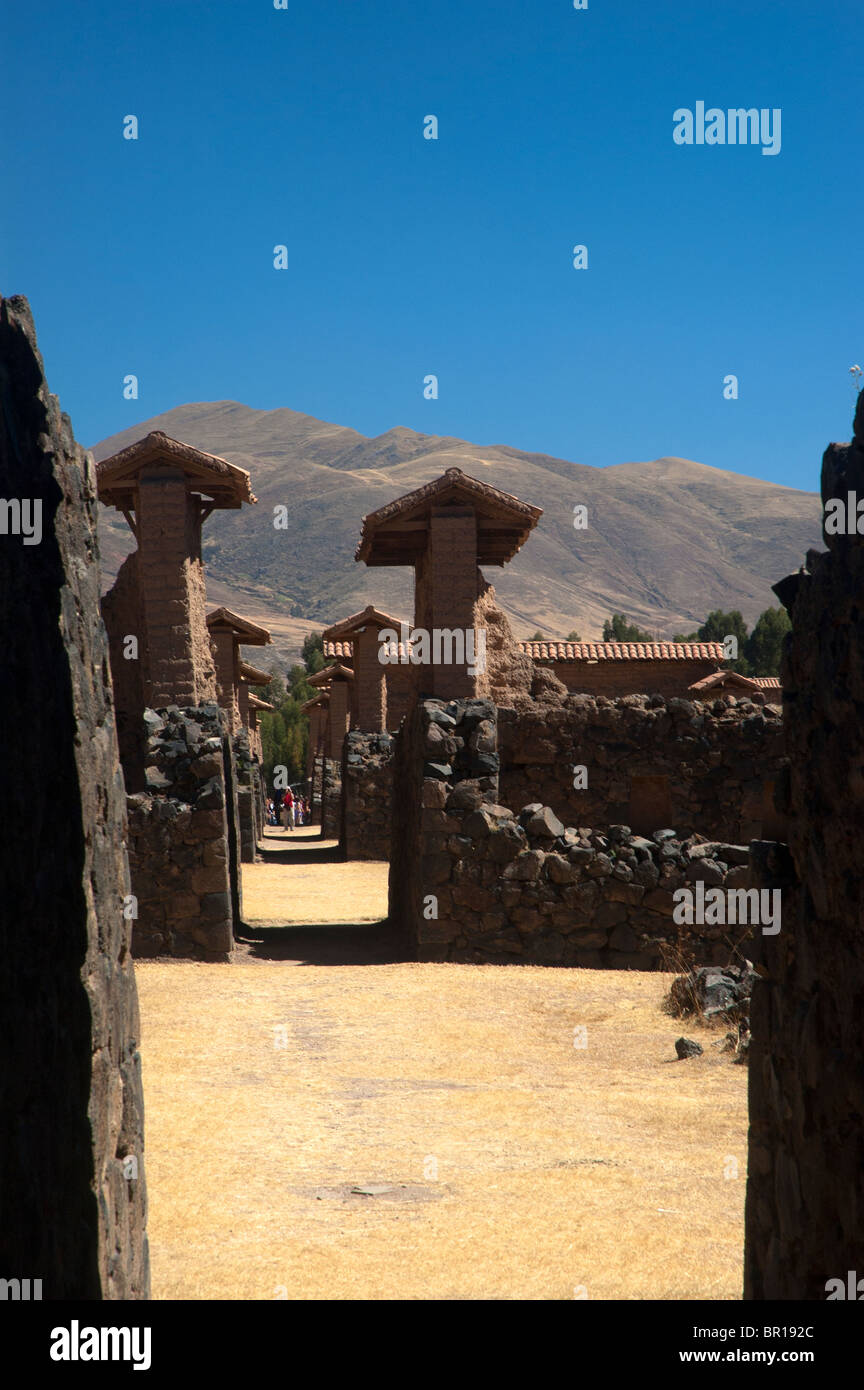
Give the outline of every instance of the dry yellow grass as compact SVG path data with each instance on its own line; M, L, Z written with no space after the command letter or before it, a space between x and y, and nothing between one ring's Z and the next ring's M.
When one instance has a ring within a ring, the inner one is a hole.
M142 1012L148 1182L154 1297L168 1299L570 1299L581 1285L591 1299L739 1299L746 1150L746 1071L714 1051L711 1033L700 1033L706 1056L678 1063L672 1043L682 1027L658 1010L669 976L617 972L425 964L296 967L264 962L226 966L155 962L136 965ZM377 1195L350 1194L351 1186L391 1185ZM587 1028L587 1048L574 1048L575 1027ZM730 1157L740 1165L737 1179L727 1178Z
M263 843L265 862L243 867L243 917L252 926L265 923L375 922L386 916L388 864L379 862L292 862L288 871L280 856L287 852L301 859L317 854L324 856L336 850L336 841L320 840L318 827L299 827L293 832L272 828L267 830Z

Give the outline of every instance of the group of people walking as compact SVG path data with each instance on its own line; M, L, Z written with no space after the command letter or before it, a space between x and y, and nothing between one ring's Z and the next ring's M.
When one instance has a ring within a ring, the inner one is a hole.
M307 798L293 793L290 787L283 792L274 791L274 795L267 803L268 825L275 826L281 822L283 828L293 831L295 827L311 823L311 809Z

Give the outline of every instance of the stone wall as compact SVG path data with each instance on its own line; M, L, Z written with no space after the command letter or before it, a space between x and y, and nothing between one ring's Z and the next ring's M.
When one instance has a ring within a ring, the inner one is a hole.
M683 841L665 826L650 838L634 835L626 825L612 825L601 831L563 825L548 806L532 802L516 814L498 802L496 708L480 699L454 702L424 701L398 741L390 912L420 959L504 963L514 961L614 968L658 969L673 951L700 963L721 963L754 934L750 926L685 926L673 922L674 890L683 887L745 890L749 885L747 847L708 840L696 834ZM412 809L412 798L419 797L420 809Z
M251 755L249 731L242 727L232 738L237 781L237 794L240 858L240 863L254 863L258 859L257 846L263 834L264 818L263 785L259 766Z
M322 839L340 839L342 823L342 767L339 761L329 758L323 758L321 775L322 794L321 813Z
M352 730L346 737L342 765L342 815L340 841L340 851L347 860L389 860L390 854L393 778L394 737L387 733L368 734Z
M613 700L561 693L551 673L537 672L540 698L523 698L498 713L501 762L500 795L503 803L514 808L536 800L549 805L565 824L600 826L623 822L642 834L669 825L685 837L695 832L732 843L747 843L754 838L779 838L782 825L774 808L773 785L786 762L779 708L724 696L710 705L659 696L632 695ZM574 768L585 767L586 786L576 789Z
M140 715L145 706L144 683L144 663L141 658L141 635L144 631L144 620L140 602L137 551L123 561L111 590L101 599L101 608L108 635L116 721L121 761L127 792L140 791L144 785L144 729ZM129 641L130 637L137 646L137 652Z
M226 791L225 750L230 749L224 713L215 705L144 712L148 731L146 791L129 796L129 861L138 914L131 941L135 956L170 956L212 961L230 961L238 890L232 879L229 833L230 797Z
M5 1278L42 1279L44 1300L142 1299L149 1296L139 1012L129 947L131 924L123 914L131 886L123 844L126 831L125 794L118 759L106 635L100 616L95 481L92 459L76 445L69 421L48 391L27 301L17 296L0 302L0 497L40 503L42 510L41 541L25 545L21 534L0 535L0 640L6 672L0 684L0 816L5 844L0 861L0 1273Z
M860 1194L864 1167L864 767L864 537L824 536L829 553L807 552L807 570L780 582L775 589L793 620L782 663L786 744L791 759L787 791L790 863L768 864L766 870L786 879L783 931L765 946L764 977L755 986L751 1008L750 1141L746 1219L745 1298L819 1301L828 1297L827 1281L863 1277L864 1207ZM853 444L829 446L822 463L822 499L864 494L864 398L859 397Z

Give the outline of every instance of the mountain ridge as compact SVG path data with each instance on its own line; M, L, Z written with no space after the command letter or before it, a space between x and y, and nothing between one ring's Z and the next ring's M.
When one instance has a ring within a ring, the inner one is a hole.
M240 512L215 513L204 526L204 551L208 596L272 628L275 654L281 661L295 656L304 635L370 603L407 618L413 608L410 570L369 569L353 562L362 516L454 467L543 508L544 514L522 551L505 568L485 567L518 636L525 638L536 629L560 639L576 627L585 639L596 637L611 611L620 611L661 638L694 628L711 608L739 608L750 624L764 608L777 605L770 585L798 566L808 548L821 545L821 505L819 496L674 456L597 468L543 454L418 432L398 425L375 437L283 407L264 412L231 400L182 404L100 441L92 450L98 462L156 429L247 468L259 503ZM101 507L100 539L106 588L135 544L121 515ZM277 531L273 525L274 506L288 506L289 529ZM588 529L573 530L573 506L588 507Z

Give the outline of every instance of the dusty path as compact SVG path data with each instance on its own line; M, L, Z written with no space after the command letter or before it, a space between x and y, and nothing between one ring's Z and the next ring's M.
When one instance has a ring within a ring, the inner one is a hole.
M312 947L275 958L267 927L258 926L259 939L234 966L144 962L135 965L141 1000L154 1296L159 1298L526 1299L693 1298L740 1298L746 1143L746 1072L719 1054L704 1033L705 1057L675 1062L673 1042L681 1028L657 1010L665 977L635 973L403 963L319 964L314 953L338 961L352 928L303 928ZM387 866L333 864L250 865L244 872L245 915L269 914L270 893L288 895L301 915L325 900L335 920L360 922L380 911ZM343 932L343 948L320 947L327 930Z

